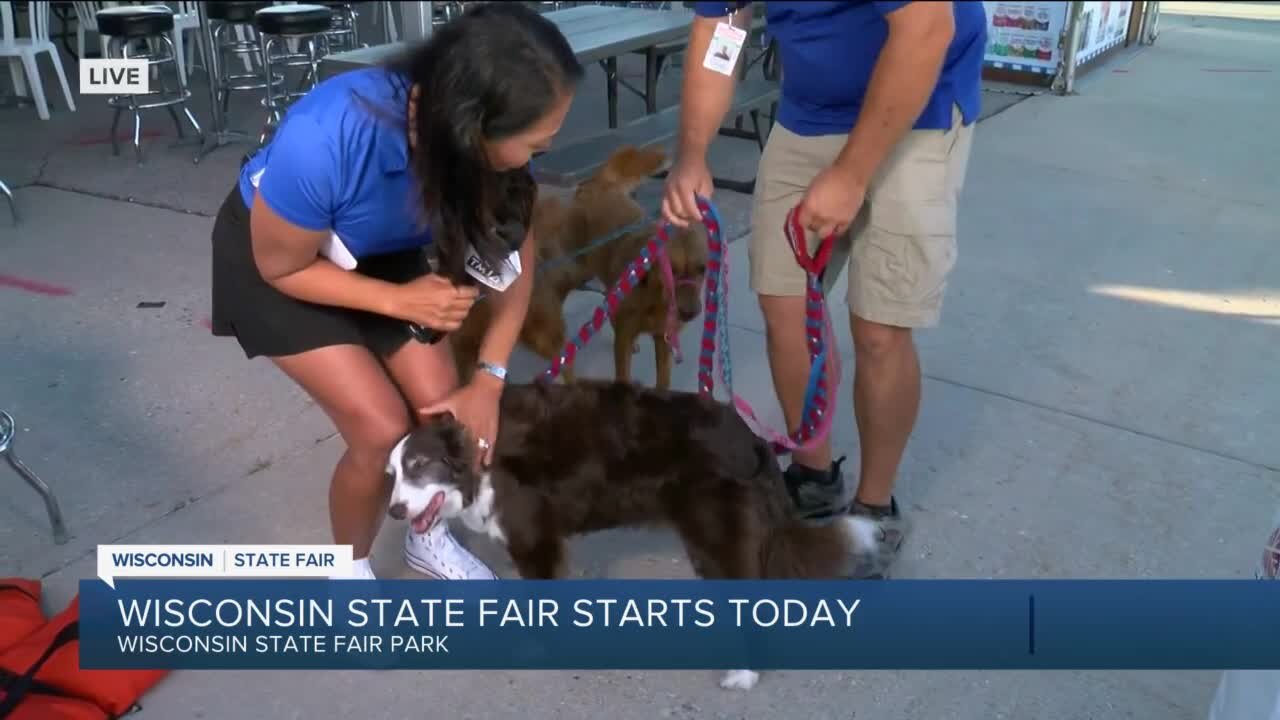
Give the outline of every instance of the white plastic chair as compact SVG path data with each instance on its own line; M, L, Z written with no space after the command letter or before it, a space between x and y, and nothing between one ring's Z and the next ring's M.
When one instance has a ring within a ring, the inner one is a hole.
M96 18L96 12L100 9L119 4L115 2L73 2L76 18L77 52L77 59L84 59L86 51L86 37L89 32L98 33ZM99 34L99 45L100 57L106 57L106 39Z
M399 11L399 3L383 2L375 2L373 7L372 16L374 24L381 25L384 29L384 39L386 43L395 43L399 41L399 35L394 14Z
M185 44L185 35L189 32L196 31L197 48L203 47L203 34L199 32L200 28L198 11L196 2L177 2L174 14L174 30L172 34L172 39L175 47L178 71L185 85L188 80L188 68L196 66L191 56L193 47Z
M31 94L41 119L48 120L50 116L38 65L38 58L41 53L48 53L62 87L69 110L75 111L75 105L57 48L49 38L50 2L29 2L28 7L29 31L27 37L17 37L12 1L0 2L0 57L7 58L15 91L19 95L27 94L23 71L31 87Z

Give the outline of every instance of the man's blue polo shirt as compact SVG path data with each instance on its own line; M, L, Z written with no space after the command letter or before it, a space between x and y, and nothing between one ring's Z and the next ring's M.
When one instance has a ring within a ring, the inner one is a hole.
M792 132L806 136L849 133L856 121L875 63L889 33L885 16L909 3L897 1L852 0L841 2L766 2L767 32L777 38L782 70L782 94L777 121ZM958 105L967 126L978 118L981 102L981 71L986 42L987 22L983 2L954 1L955 35L948 50L938 84L915 126L919 129L950 129L953 106ZM695 13L705 17L723 17L749 2L695 2Z
M320 83L290 107L272 139L242 168L239 187L247 205L252 206L255 178L265 203L288 222L309 230L331 230L355 260L378 254L422 247L430 242L413 173L409 170L405 117L407 110L407 87L403 78L381 67L344 72Z

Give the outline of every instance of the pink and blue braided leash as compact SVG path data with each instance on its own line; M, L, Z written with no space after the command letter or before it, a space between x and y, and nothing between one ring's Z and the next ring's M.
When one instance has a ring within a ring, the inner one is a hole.
M822 442L830 432L832 416L828 409L842 373L840 360L821 288L821 276L829 257L832 238L825 238L814 256L807 256L795 209L789 214L785 231L797 260L806 273L806 335L811 364L800 426L792 434L784 435L761 422L751 405L733 390L728 329L729 258L717 209L707 199L700 197L696 200L708 236L708 258L704 306L704 321L698 367L699 393L714 397L715 381L715 359L719 359L721 382L729 392L735 409L759 436L769 440L779 455ZM628 265L618 282L542 375L541 380L551 382L575 359L576 355L615 315L623 299L630 294L657 261L661 262L668 293L668 303L674 303L674 282L665 253L671 227L664 223ZM667 339L679 360L680 352L676 331L670 329Z
M798 240L793 232L795 209L789 214L786 235L799 264L805 269L807 278L806 303L806 336L811 365L800 426L786 436L761 422L751 405L733 390L731 357L728 332L729 253L722 234L722 226L717 209L707 200L698 197L698 207L708 232L709 250L704 323L698 374L699 391L705 395L714 394L714 360L718 348L721 382L730 392L733 404L739 413L758 435L771 442L776 453L783 454L799 449L805 449L823 441L830 432L832 413L828 412L829 399L835 392L842 370L821 286L821 274L829 257L831 237L825 240L820 253L812 259L804 255L802 233Z

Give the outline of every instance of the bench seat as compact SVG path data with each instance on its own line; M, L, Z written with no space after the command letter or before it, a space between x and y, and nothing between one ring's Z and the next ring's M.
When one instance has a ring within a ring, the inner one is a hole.
M614 129L580 139L535 157L533 161L534 175L539 182L564 187L575 186L590 176L603 165L618 147L628 145L644 148L671 144L679 130L680 105L676 105L638 119ZM759 112L768 110L771 128L775 107L780 93L778 84L757 76L739 82L728 116L751 115L755 126L754 132L723 127L721 134L733 137L755 139L761 148L768 133L759 124ZM718 181L716 185L732 190L751 192L744 183L730 180Z

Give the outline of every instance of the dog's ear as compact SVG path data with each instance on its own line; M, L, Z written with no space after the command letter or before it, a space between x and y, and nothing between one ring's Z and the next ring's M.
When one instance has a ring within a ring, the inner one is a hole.
M665 151L660 148L646 148L636 150L629 159L623 174L625 178L631 179L635 182L640 182L656 174L667 165L667 159Z
M411 478L418 476L425 468L429 461L427 457L417 453L404 457L403 464L404 473Z
M666 163L666 152L660 148L643 148L627 145L619 148L611 156L598 174L600 181L606 184L623 186L628 188L637 185L661 170Z
M464 466L472 461L472 444L467 441L468 432L459 422L450 422L442 427L441 437L445 446L446 457L459 463ZM452 466L455 463L448 463Z
M634 162L637 150L634 146L624 145L616 149L596 173L595 178L599 181L606 184L614 184L629 176L627 168Z

